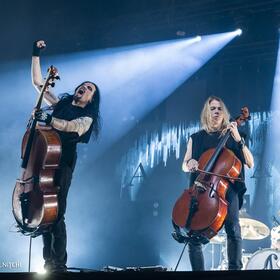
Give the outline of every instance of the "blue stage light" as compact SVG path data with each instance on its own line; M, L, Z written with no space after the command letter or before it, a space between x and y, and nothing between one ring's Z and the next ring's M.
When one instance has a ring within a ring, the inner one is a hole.
M103 132L99 147L93 154L98 155L107 148L111 144L117 140L136 124L149 112L172 93L178 87L197 71L210 59L236 36L238 32L234 31L225 33L165 41L146 44L135 45L111 49L59 56L52 59L53 63L58 66L62 74L63 82L58 88L59 92L64 92L78 84L83 80L93 80L98 84L101 90L102 98L102 102L101 106L103 121Z
M158 105L225 46L237 35L232 32L203 36L201 41L197 37L115 48L72 54L66 54L54 57L42 57L42 70L46 69L51 63L58 68L62 81L57 83L55 89L56 93L72 92L76 85L85 80L92 80L99 85L102 97L101 104L101 113L103 121L102 134L98 144L89 144L87 154L91 160L99 156L115 142L126 133L147 114ZM29 117L36 100L36 93L31 84L30 75L30 60L0 65L0 76L1 88L4 93L1 98L3 104L0 116L5 121L0 124L0 129L5 135L2 139L0 148L2 185L11 186L19 171L16 167L11 170L10 166L19 166L19 154L21 141L25 128L25 124ZM16 251L8 247L4 249L3 253L7 259L14 259L25 260L28 243L28 239L24 239L24 244L20 235L14 236L1 233L0 237L4 244L13 244ZM81 238L81 233L77 230L77 234L72 238L73 243L69 245L69 250L75 251L70 261L79 263L79 252L87 252L88 248L79 247L75 248ZM73 221L71 228L72 232L83 227L83 221L73 215ZM3 215L2 224L5 230L14 222L12 215ZM34 241L33 256L41 256L41 239ZM7 188L1 188L1 196L9 198L11 190ZM2 209L10 209L10 201L3 201ZM96 216L93 222L97 229L101 221ZM93 237L85 233L82 238L89 240ZM21 270L26 270L27 263L23 262ZM92 251L88 253L92 260ZM15 107L15 100L20 106ZM38 267L35 262L32 267ZM100 234L96 230L96 237ZM84 206L82 198L80 202ZM79 180L79 185L83 184ZM88 242L84 242L86 247Z
M242 33L242 29L238 28L240 29L238 29L234 32L236 32L236 35L240 36Z

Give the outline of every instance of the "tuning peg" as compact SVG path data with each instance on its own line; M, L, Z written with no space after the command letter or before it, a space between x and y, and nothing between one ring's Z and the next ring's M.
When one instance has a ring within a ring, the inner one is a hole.
M49 86L54 87L55 86L55 82L53 82L49 84L51 85Z
M56 75L58 76L55 76L56 81L57 80L60 80L60 76Z

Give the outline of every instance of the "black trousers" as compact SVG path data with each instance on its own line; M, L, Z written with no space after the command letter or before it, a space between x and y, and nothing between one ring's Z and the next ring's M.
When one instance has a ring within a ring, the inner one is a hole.
M227 244L228 266L228 270L240 270L242 267L242 245L241 232L239 222L239 201L238 194L230 187L228 191L226 196L228 203L228 211L224 226L225 226L225 230L227 235ZM205 270L204 265L204 259L202 251L202 244L193 241L188 244L189 246L189 256L193 272L194 271L198 271Z
M49 231L43 234L43 257L45 261L45 266L50 266L56 268L65 267L67 260L67 253L66 249L67 241L66 228L64 215L66 210L66 202L69 188L71 183L72 177L73 169L67 165L62 165L56 174L55 178L56 182L59 187L58 198L58 217L55 223L51 226Z

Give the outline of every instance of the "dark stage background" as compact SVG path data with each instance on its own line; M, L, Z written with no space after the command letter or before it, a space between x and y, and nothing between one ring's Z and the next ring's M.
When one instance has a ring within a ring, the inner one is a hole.
M273 129L271 107L272 93L277 57L280 14L280 1L232 1L200 0L194 1L166 0L56 1L41 2L32 0L28 1L2 0L0 14L1 31L0 58L1 103L0 122L1 143L0 148L0 212L3 216L0 220L0 262L20 262L17 268L0 265L0 271L27 271L29 239L15 232L11 206L12 191L16 180L20 173L20 151L21 139L36 96L30 82L30 65L32 42L37 39L45 39L48 45L42 57L46 66L54 61L63 64L60 84L66 83L66 87L58 86L57 93L74 89L79 79L70 72L87 71L86 79L96 80L86 69L94 60L86 58L86 51L104 51L119 47L227 32L242 28L243 34L232 41L188 79L183 82L154 106L148 108L144 114L137 115L150 101L154 92L148 92L143 103L126 99L127 92L133 94L135 87L144 88L146 81L139 79L136 85L122 83L113 93L115 98L108 94L107 87L119 82L110 76L110 56L107 60L108 66L104 71L105 83L101 85L102 103L101 115L105 116L101 140L79 146L79 157L68 199L67 216L69 266L100 269L107 265L120 266L144 266L160 264L173 270L182 247L172 239L171 213L174 202L188 184L188 177L180 170L188 136L199 128L198 123L201 109L206 98L213 93L224 100L233 116L238 115L241 107L247 105L252 113L252 119L243 129L247 135L247 140L255 158L254 170L246 170L246 181L250 198L249 213L253 218L261 221L271 228L273 215L280 220L277 152L273 158L264 157L268 132ZM43 267L41 237L34 239L32 255L32 270L36 271ZM270 248L270 236L260 241L244 241L244 249L251 254L260 248ZM73 55L84 52L85 61L81 70L79 63L74 64L74 69L67 65ZM204 247L207 269L211 266L211 245ZM190 270L188 258L184 256L179 270ZM219 264L220 245L215 245L215 267ZM130 75L130 67L118 72L120 76ZM130 111L127 118L120 117L121 112L133 108L134 112ZM120 126L116 126L112 120L119 120ZM174 73L168 77L170 81L176 77Z

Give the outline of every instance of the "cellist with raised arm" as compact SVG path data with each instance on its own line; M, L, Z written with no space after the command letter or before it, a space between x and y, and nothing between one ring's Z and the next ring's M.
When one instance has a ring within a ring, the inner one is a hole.
M43 233L43 257L45 261L44 267L47 271L54 272L62 272L67 270L66 264L67 260L66 241L67 243L65 220L64 216L66 209L66 204L67 196L75 166L77 154L76 149L78 143L87 143L92 135L95 139L98 137L100 129L100 114L99 110L100 94L98 86L94 83L90 81L83 81L75 89L73 94L64 93L59 99L49 90L44 94L44 99L47 104L51 106L52 114L42 110L35 112L35 119L39 122L52 127L59 135L62 145L62 153L59 168L55 176L56 183L59 187L58 196L58 218L47 232ZM39 93L44 82L42 76L40 62L40 53L46 46L45 40L39 40L33 43L32 66L31 70L32 78L32 83Z

